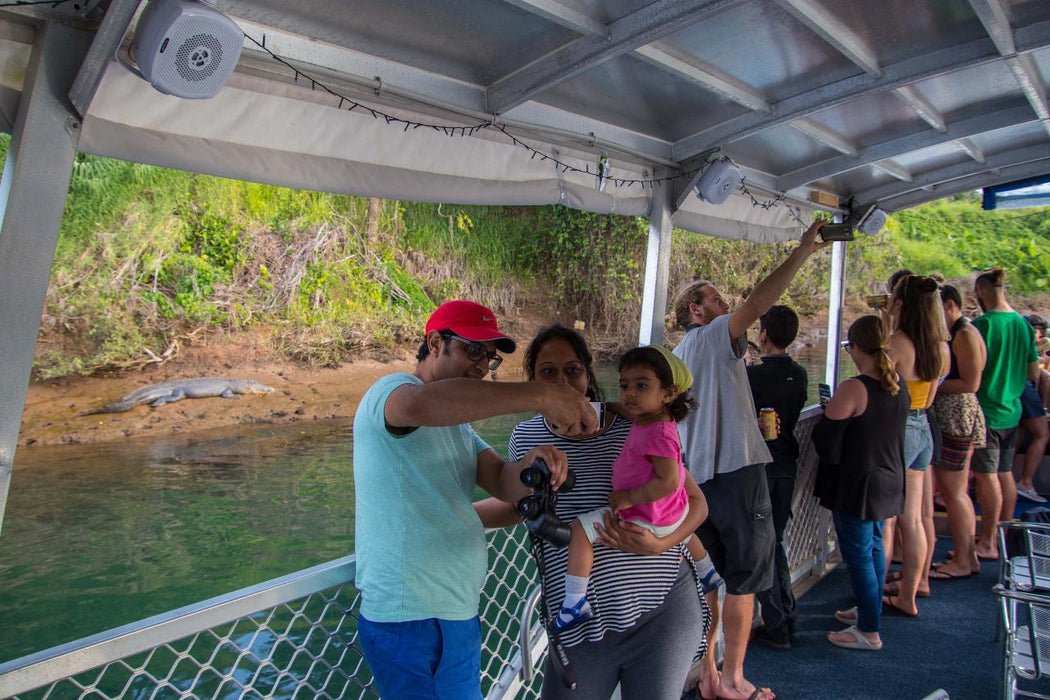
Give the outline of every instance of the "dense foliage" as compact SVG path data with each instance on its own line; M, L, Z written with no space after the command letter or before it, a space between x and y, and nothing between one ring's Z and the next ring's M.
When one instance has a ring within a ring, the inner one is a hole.
M472 297L508 313L527 306L540 318L585 321L598 348L615 349L636 339L648 223L642 219L580 212L561 207L485 207L381 201L280 188L78 155L67 204L42 326L36 370L41 378L137 366L177 355L180 345L206 334L250 330L263 333L279 354L315 364L335 364L355 355L415 344L422 319L441 301L458 296ZM983 212L971 195L904 212L892 218L885 234L853 243L850 250L850 296L855 302L901 266L958 277L995 263L1009 269L1011 289L1023 292L1045 291L1050 260L1050 216ZM697 277L712 279L728 297L743 296L787 255L793 244L761 245L675 232L670 288ZM807 264L785 297L804 314L821 312L827 305L828 265Z

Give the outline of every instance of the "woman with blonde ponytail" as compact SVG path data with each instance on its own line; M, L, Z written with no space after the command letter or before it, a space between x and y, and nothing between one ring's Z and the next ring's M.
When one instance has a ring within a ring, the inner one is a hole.
M950 363L947 330L939 295L940 285L930 277L909 275L900 279L894 289L889 305L895 320L895 328L889 339L889 354L908 387L910 402L904 437L905 503L903 513L893 521L887 521L884 531L884 547L887 557L887 567L892 558L895 526L899 526L902 568L899 576L891 575L890 580L898 583L888 585L884 601L889 611L909 617L918 617L917 596L929 596L929 573L936 536L934 528L932 475L929 468L933 455L933 441L927 411L934 401L941 378L949 372Z
M829 642L839 647L874 651L882 648L880 633L882 589L885 572L882 533L884 519L899 515L904 505L903 437L910 396L889 355L887 335L879 316L869 315L859 318L849 329L845 347L859 371L858 375L841 383L825 409L824 415L813 431L813 442L820 460L814 491L822 506L832 511L840 549L848 569L857 606L834 614L848 628L828 633Z

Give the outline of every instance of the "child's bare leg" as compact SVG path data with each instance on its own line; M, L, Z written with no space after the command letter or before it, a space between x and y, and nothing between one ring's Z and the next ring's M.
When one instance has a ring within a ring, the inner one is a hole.
M593 565L593 547L587 536L586 532L577 520L572 523L567 565L567 573L571 575L586 578L590 575Z
M554 620L554 626L559 631L571 628L589 618L592 613L586 594L593 562L593 547L586 532L579 522L575 521L572 525L572 533L570 542L565 580L565 596L559 613Z

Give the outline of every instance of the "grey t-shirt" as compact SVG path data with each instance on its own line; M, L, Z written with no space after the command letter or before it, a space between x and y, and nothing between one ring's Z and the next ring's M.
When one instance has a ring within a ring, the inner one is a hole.
M757 418L744 363L742 358L747 346L746 336L741 336L735 345L730 337L728 326L730 315L726 313L707 325L690 328L673 352L686 363L694 377L692 394L700 406L678 424L682 444L684 464L700 485L717 475L729 473L745 466L771 462L771 457L757 424Z

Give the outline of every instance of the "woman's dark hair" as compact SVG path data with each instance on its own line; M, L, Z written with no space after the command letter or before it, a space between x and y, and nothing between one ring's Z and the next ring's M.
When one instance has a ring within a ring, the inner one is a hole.
M848 341L858 350L874 357L880 376L880 383L883 389L892 396L896 396L900 388L898 380L899 376L894 364L887 352L888 346L888 339L884 322L876 315L865 315L856 320L849 328L847 334Z
M789 307L781 305L773 305L759 318L761 330L765 330L769 341L779 349L786 349L797 337L799 325L799 319L797 313Z
M625 369L638 366L647 366L652 370L663 388L670 388L675 386L671 369L667 361L660 352L650 347L636 347L624 353L621 357L618 368L621 372ZM692 410L696 408L698 404L687 391L677 394L667 408L673 420L677 422L681 420Z
M571 346L576 356L584 366L588 380L587 397L592 401L604 401L604 395L597 382L593 366L593 358L585 340L581 334L574 330L556 323L540 330L530 343L524 352L523 365L526 377L530 382L535 380L537 358L540 351L549 341L557 339L563 340Z
M932 382L940 377L943 366L942 347L947 338L947 330L939 295L939 284L930 277L907 276L900 281L894 291L894 299L901 300L901 307L898 319L898 329L911 340L915 349L915 370L920 379Z
M892 294L900 280L907 276L914 276L916 273L909 269L904 268L898 270L891 275L888 280L888 288L890 293Z
M955 286L945 284L941 286L940 295L942 302L952 301L958 308L962 309L963 305L963 302L961 294Z

